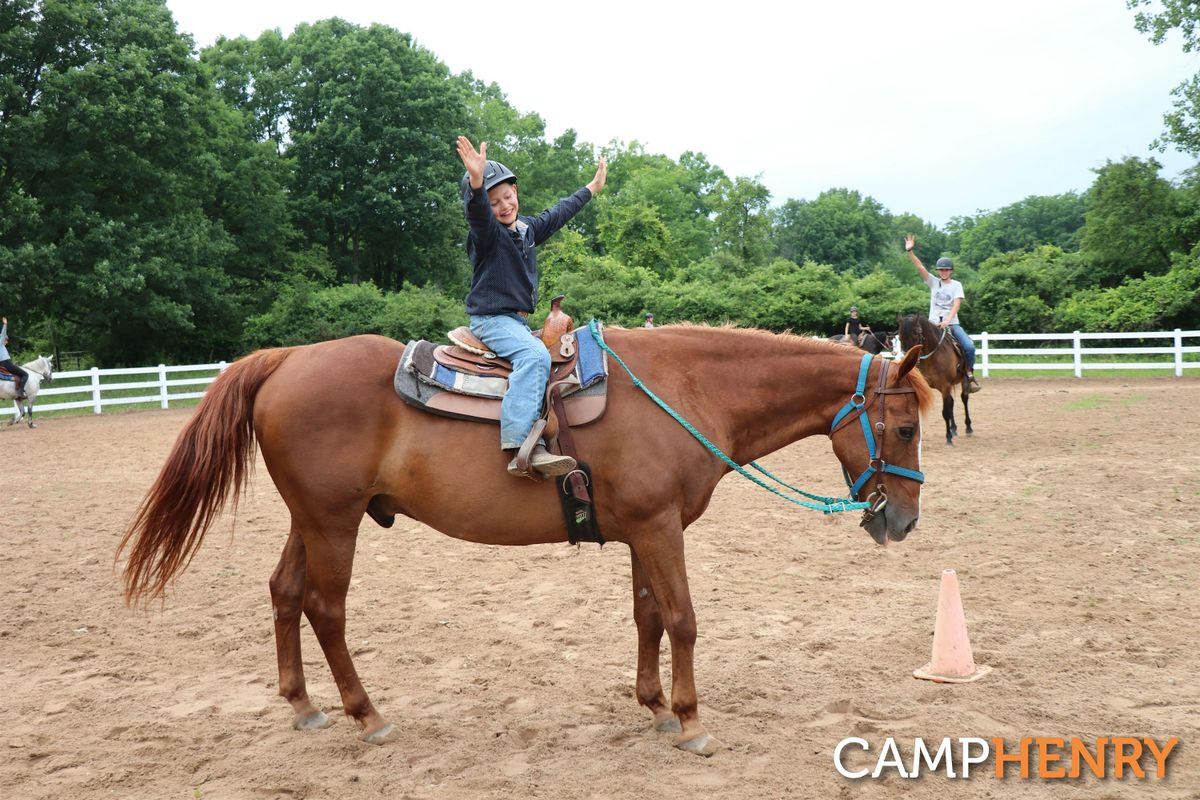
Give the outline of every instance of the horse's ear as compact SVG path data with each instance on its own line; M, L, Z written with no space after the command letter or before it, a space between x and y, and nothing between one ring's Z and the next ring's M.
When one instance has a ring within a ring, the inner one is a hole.
M916 365L921 354L922 344L916 344L907 350L899 365L899 371L897 380L901 379L911 371Z

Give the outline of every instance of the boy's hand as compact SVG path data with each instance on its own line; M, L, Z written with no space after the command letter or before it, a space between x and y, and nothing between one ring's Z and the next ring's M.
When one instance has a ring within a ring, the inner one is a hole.
M601 155L598 168L592 181L588 183L586 188L590 190L593 196L597 196L604 187L606 183L607 164L605 156Z
M914 236L910 235L905 235L905 248L906 252L911 252L914 248L915 244L915 240Z
M470 184L474 190L483 187L483 173L486 162L486 142L481 142L480 150L476 151L472 143L464 136L459 136L457 140L457 152L464 165L469 176Z

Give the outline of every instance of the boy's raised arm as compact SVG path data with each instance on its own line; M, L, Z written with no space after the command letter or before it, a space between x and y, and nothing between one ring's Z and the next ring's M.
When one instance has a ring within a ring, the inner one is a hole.
M460 135L457 139L457 152L465 167L469 177L470 184L473 189L480 189L483 185L483 173L486 162L486 142L481 142L480 150L476 151L473 145L467 137Z
M588 188L593 196L597 196L604 187L606 182L607 164L605 156L602 154L600 158L599 165L593 180L587 184L586 188Z

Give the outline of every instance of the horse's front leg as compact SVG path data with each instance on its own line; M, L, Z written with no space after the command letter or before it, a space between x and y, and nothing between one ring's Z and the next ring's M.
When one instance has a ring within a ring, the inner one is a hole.
M25 406L27 418L27 424L30 429L36 428L34 421L33 408L32 401Z
M953 413L954 401L949 389L946 389L943 394L943 408L942 412L946 427L946 436L947 444L953 446L953 439L956 433Z
M967 435L972 435L973 433L972 423L969 411L969 394L966 389L966 384L964 384L961 399L964 411L966 431Z
M681 733L679 722L667 705L660 678L660 648L664 626L650 581L641 566L636 552L631 548L632 581L634 618L638 635L638 659L636 689L637 700L653 714L655 730L664 732Z
M641 566L657 605L660 618L670 640L672 668L672 696L671 709L678 719L681 729L674 746L700 755L711 756L720 746L707 732L699 718L694 676L694 649L697 632L695 615L690 596L684 560L683 533L676 520L672 527L654 526L631 538L630 544Z
M269 582L272 601L279 675L279 694L292 705L294 712L293 727L300 731L327 727L333 723L327 715L313 704L307 692L301 652L300 619L305 597L306 561L303 539L293 525L278 564Z

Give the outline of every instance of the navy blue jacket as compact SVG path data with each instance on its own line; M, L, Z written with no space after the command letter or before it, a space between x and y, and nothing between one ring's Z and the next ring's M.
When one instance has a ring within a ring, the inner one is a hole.
M535 217L519 215L512 231L499 223L492 211L484 188L472 189L468 184L463 192L465 214L470 227L467 243L467 252L473 267L471 288L466 299L466 312L471 315L490 315L533 311L537 303L538 277L535 248L557 231L586 205L593 195L586 186Z

